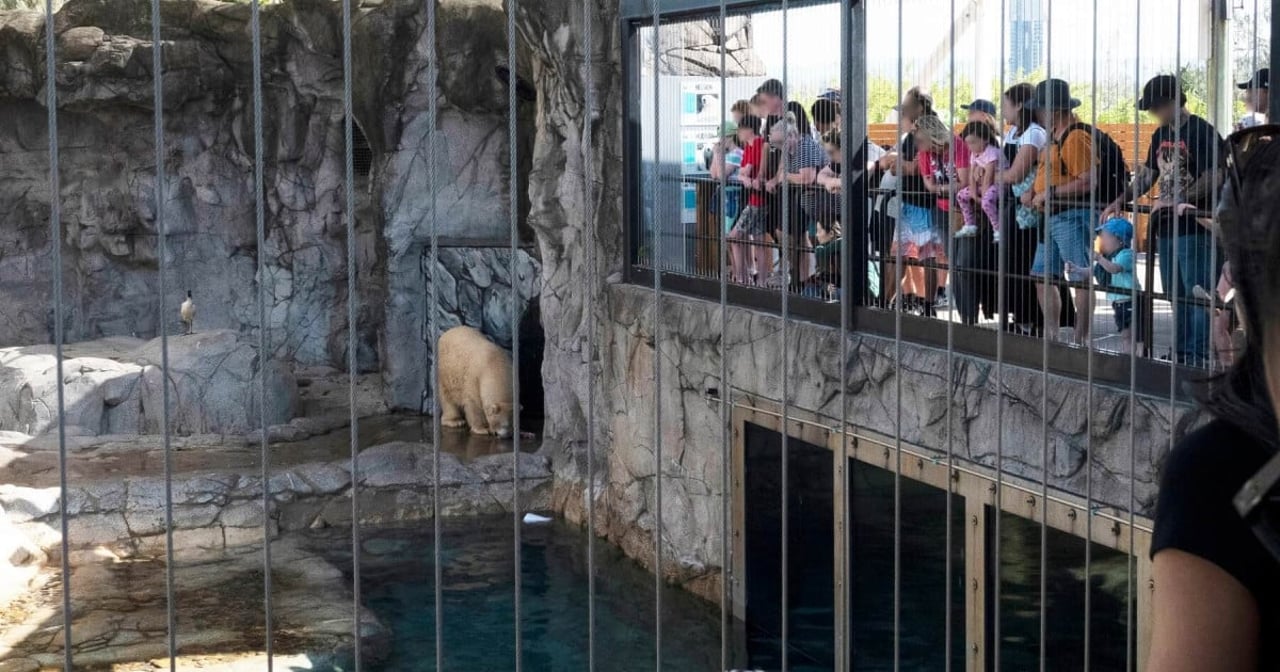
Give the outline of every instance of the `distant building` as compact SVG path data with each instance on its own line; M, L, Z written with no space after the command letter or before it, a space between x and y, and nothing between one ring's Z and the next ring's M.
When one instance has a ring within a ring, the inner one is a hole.
M1010 71L1016 76L1026 75L1040 68L1044 63L1045 24L1042 0L1012 0L1010 34L1011 38Z

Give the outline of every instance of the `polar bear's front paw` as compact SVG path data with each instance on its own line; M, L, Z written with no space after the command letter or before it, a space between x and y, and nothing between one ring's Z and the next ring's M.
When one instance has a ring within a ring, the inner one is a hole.
M483 428L471 427L471 433L475 435L484 436L488 436L492 434L487 428Z
M467 423L462 419L456 419L452 420L442 420L441 425L442 427L455 429L465 427Z

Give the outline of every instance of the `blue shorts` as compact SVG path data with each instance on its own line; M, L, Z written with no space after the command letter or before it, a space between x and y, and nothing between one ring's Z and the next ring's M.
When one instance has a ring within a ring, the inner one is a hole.
M1069 261L1079 268L1088 270L1091 266L1091 253L1092 229L1097 218L1094 212L1088 209L1073 209L1060 212L1047 217L1045 239L1038 244L1030 272L1032 276L1041 277L1048 276L1056 278L1063 277L1065 263Z

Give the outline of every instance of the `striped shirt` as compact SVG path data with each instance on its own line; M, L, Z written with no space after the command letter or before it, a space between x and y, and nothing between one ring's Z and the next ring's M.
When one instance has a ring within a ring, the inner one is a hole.
M788 173L796 173L805 168L812 168L819 169L825 166L828 162L826 153L812 136L805 134L801 134L796 148L788 154L787 159Z

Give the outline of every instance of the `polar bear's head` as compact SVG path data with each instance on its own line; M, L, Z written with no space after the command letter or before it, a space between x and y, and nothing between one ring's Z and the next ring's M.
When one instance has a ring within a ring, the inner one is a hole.
M512 421L513 403L491 403L486 405L484 409L486 420L490 433L501 438L509 438L512 434Z

